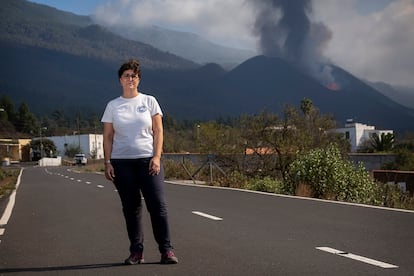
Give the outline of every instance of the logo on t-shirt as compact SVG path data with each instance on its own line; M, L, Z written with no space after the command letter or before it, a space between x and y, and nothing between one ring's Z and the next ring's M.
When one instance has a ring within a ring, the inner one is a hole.
M137 107L137 111L141 113L146 112L147 111L147 107L144 105Z

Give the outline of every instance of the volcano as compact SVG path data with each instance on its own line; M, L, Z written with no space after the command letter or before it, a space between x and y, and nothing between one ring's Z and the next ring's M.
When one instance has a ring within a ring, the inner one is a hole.
M302 99L307 97L323 114L332 114L339 123L344 122L348 119L376 126L381 129L408 130L414 130L414 110L403 106L386 97L348 72L337 66L332 65L332 74L337 83L328 84L328 87L279 58L256 56L246 61L230 71L215 78L210 79L208 83L202 82L182 88L180 95L186 94L182 103L171 111L179 117L186 117L192 114L204 119L210 119L221 117L257 113L265 109L274 112L281 112L285 105L299 106ZM176 93L175 97L180 97Z

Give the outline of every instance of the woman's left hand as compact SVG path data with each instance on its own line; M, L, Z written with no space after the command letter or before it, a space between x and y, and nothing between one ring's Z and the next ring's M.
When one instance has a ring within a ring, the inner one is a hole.
M161 164L160 158L156 157L153 157L150 161L149 167L149 171L150 175L155 176L153 175L158 175L160 172L161 167L160 162Z

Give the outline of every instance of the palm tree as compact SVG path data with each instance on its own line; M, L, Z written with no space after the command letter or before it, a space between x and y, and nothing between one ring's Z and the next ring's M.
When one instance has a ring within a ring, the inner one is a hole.
M371 145L375 152L385 152L390 151L393 149L395 141L395 137L393 133L381 133L380 137L377 133L374 133L371 138Z

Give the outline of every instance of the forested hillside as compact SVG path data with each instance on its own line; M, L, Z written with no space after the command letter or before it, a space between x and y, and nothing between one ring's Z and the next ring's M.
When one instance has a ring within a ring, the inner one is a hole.
M163 52L147 44L142 43L126 39L113 33L98 25L93 24L89 17L75 15L22 0L3 0L0 9L0 41L5 44L15 47L23 46L30 47L36 47L73 55L102 60L109 62L119 62L132 56L139 57L146 68L172 68L179 69L196 67L197 65L194 63L169 53Z

